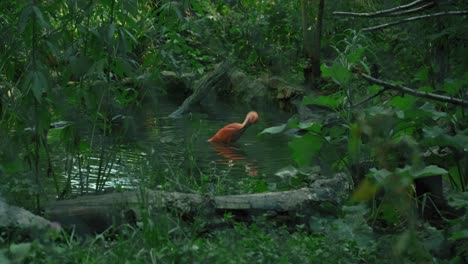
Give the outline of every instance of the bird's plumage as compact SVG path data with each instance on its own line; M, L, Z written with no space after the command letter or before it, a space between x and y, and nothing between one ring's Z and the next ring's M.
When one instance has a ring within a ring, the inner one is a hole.
M254 123L258 120L258 114L254 111L252 111L247 114L245 119L243 123L235 123L229 124L220 129L213 137L208 140L209 142L228 143L234 142L238 140L249 126Z

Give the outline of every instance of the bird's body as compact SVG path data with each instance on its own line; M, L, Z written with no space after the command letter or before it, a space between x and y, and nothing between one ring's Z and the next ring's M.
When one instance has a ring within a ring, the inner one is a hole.
M243 123L233 123L225 126L216 133L213 137L208 140L209 142L218 143L229 143L237 141L249 126L254 123L258 120L258 114L254 111L250 111L247 115Z

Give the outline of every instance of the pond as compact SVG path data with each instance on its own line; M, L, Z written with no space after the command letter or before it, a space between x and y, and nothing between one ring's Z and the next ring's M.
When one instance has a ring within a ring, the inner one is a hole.
M217 110L195 111L177 119L169 118L169 114L175 110L179 104L166 98L162 98L154 103L146 104L133 114L133 122L135 126L122 136L114 138L101 136L89 129L81 139L88 143L92 141L94 146L80 162L74 161L68 173L63 173L62 184L70 177L73 193L95 191L97 185L106 189L122 188L129 189L144 185L150 188L165 188L171 184L173 190L189 191L195 187L204 191L219 194L228 194L285 189L291 184L275 174L281 169L293 164L288 146L288 138L284 135L256 136L265 128L285 123L292 114L282 112L275 106L263 106L257 109L251 109L244 107L218 104ZM210 143L206 141L226 124L237 122L241 123L249 110L256 110L260 116L258 122L250 127L237 142L229 145ZM56 159L62 158L63 152Z

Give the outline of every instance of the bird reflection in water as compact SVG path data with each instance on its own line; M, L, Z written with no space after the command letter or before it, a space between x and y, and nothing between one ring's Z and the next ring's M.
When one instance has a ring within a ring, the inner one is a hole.
M246 173L250 176L258 176L258 164L256 160L248 160L246 154L240 147L232 145L220 144L211 144L213 149L218 153L218 155L222 157L221 162L231 167L238 165L244 167Z

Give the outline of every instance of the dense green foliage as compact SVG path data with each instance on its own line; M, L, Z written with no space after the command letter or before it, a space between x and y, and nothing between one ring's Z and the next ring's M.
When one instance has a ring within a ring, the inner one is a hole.
M146 217L139 228L129 228L117 235L104 234L81 241L67 232L22 243L21 239L5 239L1 229L0 245L7 245L8 251L0 251L0 261L7 255L26 261L67 263L152 262L372 263L389 256L389 263L404 262L429 263L434 262L461 263L468 258L468 248L467 199L468 177L468 115L466 107L406 94L366 81L363 74L425 92L467 100L468 91L466 15L434 17L373 31L361 31L368 26L392 21L392 18L356 18L333 16L332 11L368 12L393 7L406 1L326 1L322 35L320 91L309 91L297 106L297 111L286 124L266 129L260 134L292 134L289 145L296 166L304 171L319 164L325 176L344 171L351 178L352 200L340 215L332 219L315 219L309 223L292 227L274 226L263 218L250 225L233 224L234 228L201 235L203 223L186 226L173 216L156 224ZM39 212L51 197L68 198L72 192L72 168L78 168L79 188L72 193L85 194L91 189L90 173L97 174L94 191L99 192L104 188L117 157L114 150L127 134L135 129L133 114L139 106L164 93L170 96L176 92L164 86L160 75L162 71L191 74L198 80L216 64L230 58L239 70L254 76L277 76L297 86L301 85L304 66L300 1L260 0L225 1L187 0L122 0L91 1L77 0L47 1L0 1L0 126L0 193L8 202ZM416 197L414 181L434 176L442 176L450 207L437 208L438 230L423 222L419 215L426 204L433 203L431 196ZM145 181L151 187L162 183L167 190L186 189L204 192L203 180L181 179L167 180L163 168L154 168L156 176ZM442 1L433 12L467 10L468 6L464 1ZM268 190L264 181L253 178L246 189L259 192ZM74 120L60 125L60 130L50 131L50 124L58 120ZM446 214L447 208L461 209L455 216ZM53 152L60 153L67 153L61 160L54 160ZM308 115L307 111L320 113L320 117ZM90 155L97 152L100 156L97 161Z

